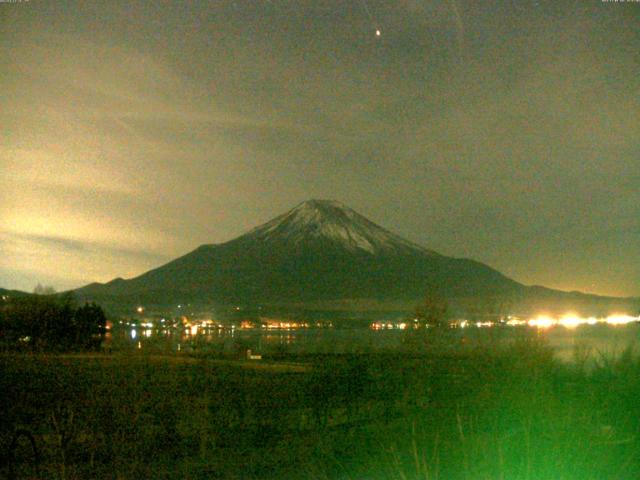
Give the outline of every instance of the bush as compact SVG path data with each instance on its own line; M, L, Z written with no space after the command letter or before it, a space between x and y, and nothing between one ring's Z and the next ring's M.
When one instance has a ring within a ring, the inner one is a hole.
M59 297L38 295L12 299L3 305L0 311L0 341L6 348L35 351L46 351L87 350L99 348L104 336L106 325L106 317L102 308L93 303L77 308L72 296L63 296Z

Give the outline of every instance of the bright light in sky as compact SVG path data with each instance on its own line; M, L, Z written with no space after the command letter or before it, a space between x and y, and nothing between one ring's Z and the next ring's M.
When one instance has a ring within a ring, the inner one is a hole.
M449 2L443 2L444 14L428 2L400 2L391 7L364 2L328 16L324 2L295 2L296 15L288 15L286 2L274 2L266 19L260 2L190 2L183 8L157 8L154 2L74 2L74 8L54 2L29 2L1 7L10 42L2 51L0 122L7 129L0 151L0 287L30 290L40 281L61 289L141 274L205 244L226 242L308 198L336 198L408 239L447 255L474 258L523 283L616 296L640 296L637 223L640 201L636 180L640 102L635 58L639 38L628 9L597 4L581 10L558 2L551 17L541 9L519 9L486 2L476 8L461 6L452 19ZM381 42L381 26L389 30Z

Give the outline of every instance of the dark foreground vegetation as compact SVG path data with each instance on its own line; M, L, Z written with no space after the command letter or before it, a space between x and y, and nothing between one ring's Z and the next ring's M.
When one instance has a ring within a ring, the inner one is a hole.
M630 353L614 360L602 360L588 370L582 364L562 365L556 362L548 348L534 340L524 340L504 347L468 349L464 352L318 356L275 363L219 360L205 357L132 354L99 355L6 354L0 357L0 446L3 452L0 475L22 478L79 479L201 478L296 479L629 479L640 478L640 361ZM15 443L12 463L8 451L15 432L21 429L32 435L38 460L27 434Z
M107 319L101 307L93 303L86 303L79 307L74 297L69 294L58 296L52 294L44 295L15 296L10 298L4 296L0 301L0 350L37 352L50 351L62 352L95 350L99 349L105 335Z

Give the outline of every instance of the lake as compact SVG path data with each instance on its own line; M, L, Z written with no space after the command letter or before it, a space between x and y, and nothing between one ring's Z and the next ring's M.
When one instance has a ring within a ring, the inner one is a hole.
M386 352L403 351L411 340L425 334L423 330L413 330L409 324L386 322L373 322L367 327L302 326L275 328L243 328L239 326L193 325L183 328L153 328L150 324L125 327L114 333L114 344L130 348L225 354L244 351L249 349L258 354L302 354ZM553 348L557 357L565 362L586 357L594 359L619 355L628 348L636 348L640 339L640 322L630 317L625 322L563 323L559 321L550 324L545 320L537 319L512 324L484 322L459 324L445 333L451 344L472 347L488 347L524 339L540 339Z

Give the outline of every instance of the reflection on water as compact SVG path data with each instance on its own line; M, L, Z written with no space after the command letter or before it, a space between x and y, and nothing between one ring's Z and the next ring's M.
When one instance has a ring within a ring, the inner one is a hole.
M191 325L180 328L146 328L140 332L131 326L126 327L117 334L122 341L141 349L161 349L165 351L207 352L220 354L241 352L249 349L258 354L297 354L381 352L395 351L403 348L409 335L419 333L419 327L412 323L373 322L368 328L342 328L306 326L295 328L240 328L234 325ZM557 319L536 317L535 321L510 319L500 323L459 321L447 332L448 338L457 344L488 346L512 341L525 337L542 339L555 350L558 358L565 360L575 359L578 351L582 355L601 356L618 355L627 348L636 344L640 337L640 324L635 317L607 317L609 321L596 321L565 316Z

